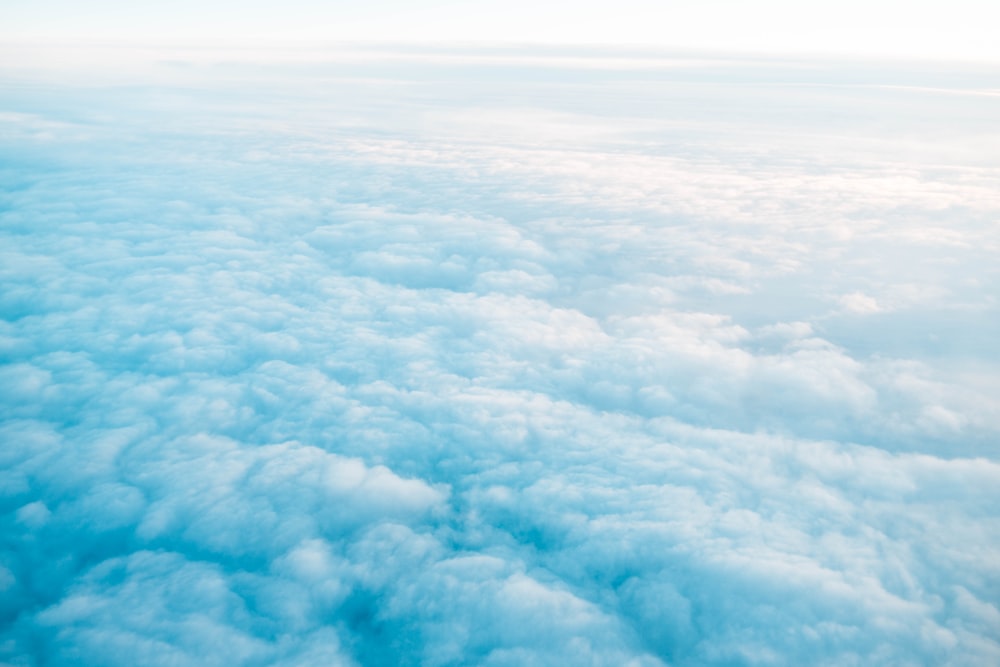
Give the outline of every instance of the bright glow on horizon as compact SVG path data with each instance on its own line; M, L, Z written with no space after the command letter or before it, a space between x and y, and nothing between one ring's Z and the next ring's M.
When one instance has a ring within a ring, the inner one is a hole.
M40 0L34 3L0 9L0 39L33 41L100 40L129 41L161 40L206 43L250 43L305 40L438 43L442 42L641 45L653 47L782 54L805 54L1000 61L1000 45L993 35L1000 13L996 3L979 0L960 0L950 3L848 0L835 5L772 0L749 4L726 0L666 4L647 0L623 0L610 8L607 3L515 0L504 3L476 0L463 2L379 0L362 6L341 0L322 3L311 0L292 0L277 7L270 3L217 0L210 2L140 3L110 0L82 4L61 0Z

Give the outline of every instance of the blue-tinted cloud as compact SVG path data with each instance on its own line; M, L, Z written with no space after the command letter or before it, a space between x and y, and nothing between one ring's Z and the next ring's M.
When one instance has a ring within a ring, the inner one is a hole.
M33 88L6 74L0 214L0 438L2 659L10 664L458 665L989 664L1000 658L995 528L1000 486L995 229L1000 176L991 165L989 73L956 71L953 91L904 90L920 73L829 71L781 64L696 63L615 74L556 63L537 82L532 65L462 65L397 54L396 70L379 60L255 71L238 66L163 64L147 73L154 85L65 84L39 74Z

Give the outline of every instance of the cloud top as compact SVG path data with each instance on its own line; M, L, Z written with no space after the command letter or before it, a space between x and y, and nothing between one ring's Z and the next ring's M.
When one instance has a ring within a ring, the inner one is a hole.
M996 523L1000 484L995 231L1000 175L989 163L994 98L905 87L935 74L901 69L862 73L778 62L681 62L667 79L628 67L614 75L560 61L533 80L523 64L455 66L400 50L395 65L357 55L357 69L324 64L252 71L241 64L156 64L143 87L85 78L72 87L48 75L5 69L0 216L0 662L13 665L574 665L989 664L1000 662ZM985 90L983 72L957 69L955 90Z

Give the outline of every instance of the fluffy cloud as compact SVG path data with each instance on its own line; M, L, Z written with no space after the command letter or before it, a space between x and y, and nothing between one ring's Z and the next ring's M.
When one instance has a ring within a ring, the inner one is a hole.
M681 67L671 84L664 72L597 72L552 65L556 96L515 66L495 71L401 58L388 70L359 56L354 71L335 64L255 73L203 65L149 87L17 86L7 73L0 253L0 527L0 659L11 665L71 664L424 665L985 664L1000 661L997 547L1000 411L995 355L997 246L991 223L1000 207L1000 174L970 148L983 126L972 123L943 147L909 134L941 120L917 113L891 128L857 116L860 102L899 110L912 101L877 86L790 87L782 63ZM941 96L932 103L971 120L997 104L990 96ZM828 116L829 104L847 114L838 126ZM909 158L886 157L905 145Z

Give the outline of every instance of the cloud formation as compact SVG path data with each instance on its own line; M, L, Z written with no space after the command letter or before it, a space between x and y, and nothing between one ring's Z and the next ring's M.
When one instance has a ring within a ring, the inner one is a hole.
M1000 173L974 148L984 123L953 127L950 118L993 117L994 97L915 93L922 105L889 128L886 119L915 100L890 85L919 75L886 70L879 84L771 85L790 73L783 63L691 63L673 75L627 72L617 78L560 64L538 85L518 65L458 67L414 58L413 62L285 68L276 75L203 64L150 86L17 85L17 74L5 74L0 215L0 511L0 661L13 665L552 665L988 664L1000 661L997 546L1000 416L996 302ZM929 125L951 131L947 144L910 134Z

